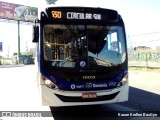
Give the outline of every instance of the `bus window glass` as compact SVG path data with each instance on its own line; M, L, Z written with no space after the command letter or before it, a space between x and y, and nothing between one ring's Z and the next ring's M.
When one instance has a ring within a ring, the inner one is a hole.
M75 67L76 61L79 59L87 57L87 44L86 39L85 26L81 25L46 25L44 28L44 59L48 61L53 61L52 66L61 67Z
M44 60L48 61L52 61L52 66L55 67L66 67L75 68L77 63L81 60L85 60L85 62L86 66L90 68L97 67L105 66L106 67L111 66L115 66L119 64L121 64L125 61L125 57L124 56L122 61L122 55L125 54L124 37L122 33L122 28L117 26L111 26L113 27L108 26L92 25L61 25L56 24L54 25L45 25L44 28L44 33L43 38L44 36L44 46L43 44L44 50Z
M124 37L122 33L123 32L121 27L116 26L118 27L113 26L115 27L110 27L109 32L108 30L104 39L103 38L103 43L106 45L96 46L98 47L102 47L100 52L96 54L93 54L95 53L89 51L90 60L91 59L95 61L96 62L91 62L95 64L98 64L100 66L115 66L119 64L122 64L125 60L127 58L123 57L123 59L122 60L122 55L124 56L126 54L125 48ZM92 64L91 64L91 66L95 66ZM98 42L100 42L99 40Z

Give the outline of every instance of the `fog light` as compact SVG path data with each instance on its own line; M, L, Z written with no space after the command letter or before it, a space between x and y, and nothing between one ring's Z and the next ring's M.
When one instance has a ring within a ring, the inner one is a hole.
M58 88L57 85L55 85L52 81L48 79L44 76L42 74L41 78L44 82L46 86L53 89L57 89Z

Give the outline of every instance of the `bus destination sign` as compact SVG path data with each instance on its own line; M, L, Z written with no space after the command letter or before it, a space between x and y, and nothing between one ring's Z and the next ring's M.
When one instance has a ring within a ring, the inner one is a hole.
M118 12L114 10L107 9L103 9L99 8L98 9L92 8L77 8L75 7L71 8L55 7L51 7L46 9L46 13L48 14L47 16L55 20L60 20L75 21L79 21L84 20L86 23L89 19L89 21L114 21L118 20Z
M55 19L77 19L84 20L82 19L86 20L90 20L88 19L93 20L101 20L101 14L89 13L75 12L68 12L56 11L52 10L54 11L51 11L52 17Z

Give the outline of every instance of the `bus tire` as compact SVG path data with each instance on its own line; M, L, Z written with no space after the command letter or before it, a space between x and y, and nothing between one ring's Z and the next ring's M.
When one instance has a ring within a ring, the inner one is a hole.
M26 60L25 58L23 61L23 64L27 64L28 62L27 58Z

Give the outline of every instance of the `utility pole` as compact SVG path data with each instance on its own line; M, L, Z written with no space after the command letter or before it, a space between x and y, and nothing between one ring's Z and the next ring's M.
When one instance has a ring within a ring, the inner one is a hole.
M28 54L28 43L27 45L28 41L26 41L26 51Z
M20 21L18 19L18 65L20 62Z
M9 57L9 44L8 46L8 59Z

